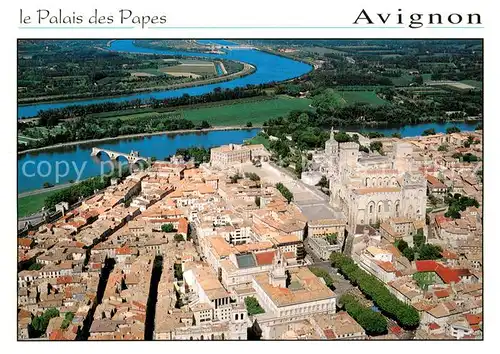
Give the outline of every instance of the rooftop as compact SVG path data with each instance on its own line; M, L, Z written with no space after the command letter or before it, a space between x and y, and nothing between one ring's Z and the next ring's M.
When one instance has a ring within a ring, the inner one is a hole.
M291 284L295 284L287 288L275 287L268 283L268 274L258 274L254 279L265 292L278 307L290 306L296 304L336 298L334 292L331 290L317 277L306 267L301 267L299 268L291 269L289 270L291 277Z

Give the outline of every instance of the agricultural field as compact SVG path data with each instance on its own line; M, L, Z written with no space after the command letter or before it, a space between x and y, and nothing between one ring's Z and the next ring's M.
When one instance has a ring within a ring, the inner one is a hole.
M198 77L205 75L213 75L217 73L214 62L209 61L193 60L179 60L180 64L172 66L168 66L159 68L159 71L174 76L183 76L190 75Z
M302 51L309 52L323 56L326 54L335 54L344 55L348 53L338 50L324 47L320 47L312 46L310 47L304 47L299 49Z
M464 84L472 86L479 89L482 89L482 81L472 80L461 80L460 82Z
M376 95L375 91L338 91L339 94L343 101L347 104L363 103L377 106L387 104L387 102Z
M256 98L219 102L206 105L164 110L160 109L156 110L150 108L142 109L135 109L112 112L108 112L91 115L94 117L105 119L119 119L124 121L140 117L145 118L153 118L159 115L163 115L167 112L172 115L172 119L181 118L191 120L196 123L206 120L213 126L234 126L238 125L243 126L250 121L255 125L259 125L271 118L276 118L285 115L294 110L313 110L309 107L311 100L307 99L295 98L283 95L275 98L256 99Z
M397 86L408 86L412 81L413 83L414 76L409 74L403 74L399 77L392 77L390 78L394 85Z
M196 122L206 120L211 124L215 126L220 126L243 125L250 121L255 125L261 124L271 118L276 118L285 115L294 110L312 110L309 106L312 103L310 99L292 98L285 96L281 96L274 99L243 103L229 104L220 106L195 109L187 109L182 111L184 118Z

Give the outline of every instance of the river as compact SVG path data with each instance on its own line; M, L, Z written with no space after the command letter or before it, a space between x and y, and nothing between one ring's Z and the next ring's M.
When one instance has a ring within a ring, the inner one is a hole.
M42 188L44 182L48 182L52 184L66 183L72 180L77 180L78 171L82 170L80 180L101 174L101 165L105 171L109 171L112 166L108 163L102 164L90 155L92 147L97 146L101 148L126 153L133 151L139 151L141 156L154 157L161 161L166 157L173 155L177 149L195 146L208 148L231 143L241 143L245 140L251 138L257 134L259 129L244 130L214 131L198 133L153 135L144 137L128 138L81 144L24 154L18 156L18 193ZM104 161L110 161L105 154L100 160ZM57 175L65 175L57 180Z
M72 105L85 105L106 102L120 102L141 99L145 100L153 97L159 99L179 97L186 93L193 96L212 92L216 87L229 88L244 87L250 84L255 85L288 80L301 76L312 70L312 65L256 50L239 48L231 42L219 40L203 40L198 42L206 44L213 43L227 46L231 49L225 49L225 54L213 54L167 50L163 50L139 47L134 45L133 40L116 40L111 43L110 50L123 52L157 54L198 57L217 58L240 61L253 65L257 68L255 72L249 75L229 81L186 88L140 93L108 98L91 99L62 102L31 104L18 106L18 118L36 116L39 110L44 110Z
M154 156L158 159L162 159L175 153L178 148L186 148L192 146L202 146L206 148L231 143L240 143L256 135L259 129L250 130L216 131L201 133L158 135L135 138L126 138L96 143L80 144L18 155L18 193L39 189L46 182L53 184L67 183L71 180L77 180L77 171L81 170L80 180L100 174L101 165L89 157L92 146L127 153L132 150L139 151L142 156ZM237 44L228 41L214 40L201 40L206 44L213 43L229 47L224 55L220 55L150 49L136 47L131 40L112 41L111 50L193 56L206 56L239 60L256 66L257 70L252 74L245 77L217 84L175 90L124 96L113 98L21 106L18 109L18 116L32 116L40 109L54 108L75 104L87 104L105 101L118 101L154 97L159 98L179 96L183 94L198 95L211 91L216 87L226 88L286 80L303 75L311 69L309 65L278 56L251 49L238 49ZM424 130L433 128L438 132L445 132L446 128L456 125L463 130L473 130L477 123L470 124L462 123L428 123L411 126L401 127L382 127L361 129L345 128L349 130L380 131L387 135L398 132L404 137L421 135ZM56 180L57 168L59 168L59 174L64 176Z

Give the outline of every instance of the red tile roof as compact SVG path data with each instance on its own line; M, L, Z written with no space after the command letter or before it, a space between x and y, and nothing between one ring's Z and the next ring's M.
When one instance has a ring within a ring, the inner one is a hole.
M187 236L188 230L188 222L186 218L180 218L178 224L177 232L178 231L179 233L186 234Z
M439 188L446 188L446 185L441 182L440 180L435 177L431 175L427 175L426 178L429 183L434 187Z
M435 291L435 295L439 298L441 298L448 297L450 294L449 290L445 290L447 289L443 290L439 290Z
M57 278L57 284L66 284L71 283L73 282L73 278L70 276L62 276Z
M386 272L393 273L391 272L396 272L397 270L391 262L377 261L376 263Z
M32 243L32 239L28 238L18 238L18 246L22 247L26 247L30 248Z
M256 253L255 256L257 263L257 265L261 266L262 265L268 265L272 264L275 255L275 251L268 251L270 252L266 252Z
M402 330L401 327L397 326L392 326L391 328L390 326L390 331L395 334L400 334Z
M49 336L49 340L65 340L65 338L63 333L64 332L60 330L56 330L52 332L51 332Z
M441 328L437 323L433 322L428 325L429 329L434 330Z
M334 332L330 329L326 329L323 331L327 339L336 339L337 337Z
M446 259L458 259L458 255L446 249L441 252L441 256Z
M416 267L418 272L435 272L444 282L448 284L453 282L458 283L460 280L460 274L459 270L455 269L450 269L435 261L431 260L423 260L419 261L416 261Z
M116 255L128 255L132 254L132 252L131 248L127 246L125 246L118 248L116 251Z
M482 321L482 316L471 314L465 314L464 316L469 324L470 325L477 325L481 323Z

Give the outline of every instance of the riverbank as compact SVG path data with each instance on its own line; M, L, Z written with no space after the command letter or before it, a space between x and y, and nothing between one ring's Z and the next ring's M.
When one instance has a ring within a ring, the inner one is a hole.
M243 65L243 69L235 73L228 74L221 62L224 74L221 76L200 80L161 86L142 88L118 92L112 95L94 95L90 94L86 95L81 94L73 96L67 95L49 96L24 98L18 99L18 106L21 107L39 103L64 103L76 101L81 101L91 99L102 99L120 97L118 96L142 93L173 90L187 88L191 88L206 85L221 83L245 77L254 73L258 69L254 66L240 61L232 60L235 62Z
M160 90L144 93L138 93L107 98L94 98L55 103L40 103L20 105L18 109L18 118L27 118L37 116L39 111L74 106L80 106L111 102L132 101L138 99L146 101L152 98L162 100L186 95L197 96L213 92L216 88L225 89L243 88L249 85L255 86L287 81L301 76L311 71L312 67L301 62L256 50L231 50L225 55L212 54L164 51L138 47L134 46L132 40L116 40L109 43L108 49L114 52L120 52L144 54L154 54L170 56L178 56L183 58L192 57L206 57L216 59L223 59L247 64L256 68L253 73L242 77L233 77L223 76L225 80L210 84L205 84L194 87L165 90Z
M39 148L20 151L17 154L21 156L26 154L35 152L51 150L63 147L67 147L72 146L83 144L98 143L110 142L123 139L134 138L142 138L150 136L161 135L175 135L180 134L203 133L218 131L243 130L250 130L262 127L258 126L250 127L242 126L223 126L219 127L214 127L202 129L188 129L173 131L166 131L147 133L130 134L107 138L97 139L92 139L80 141L57 144Z

